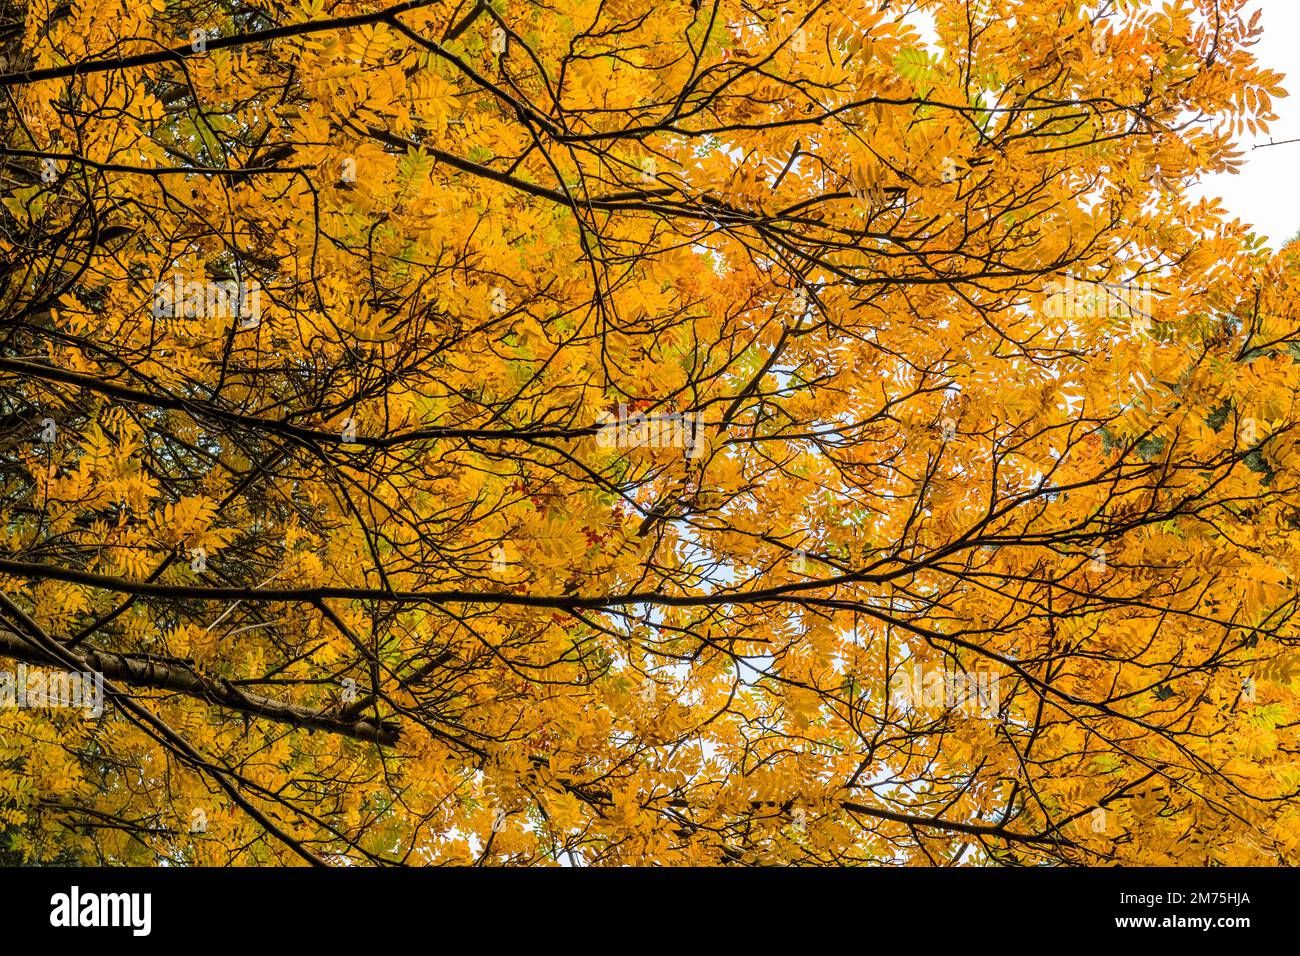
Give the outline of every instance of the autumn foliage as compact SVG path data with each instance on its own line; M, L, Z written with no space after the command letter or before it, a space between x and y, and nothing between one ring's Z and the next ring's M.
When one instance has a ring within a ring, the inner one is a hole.
M1300 860L1300 678L1297 250L1272 253L1192 184L1237 162L1236 143L1266 127L1281 78L1257 66L1248 48L1260 28L1239 0L965 0L790 2L379 0L17 0L0 21L0 196L0 667L103 673L105 714L58 708L0 708L0 850L17 861L94 863L895 864L1001 863L1293 864Z

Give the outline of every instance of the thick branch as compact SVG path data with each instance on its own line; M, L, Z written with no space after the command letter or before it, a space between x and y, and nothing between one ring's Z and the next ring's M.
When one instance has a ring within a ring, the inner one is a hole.
M201 699L225 708L300 728L329 732L380 745L394 745L400 736L397 723L362 717L349 717L286 702L243 691L224 679L204 676L187 664L84 648L67 652L76 658L81 670L101 673L105 678L135 687L172 691ZM12 632L0 630L0 656L38 665L62 665Z

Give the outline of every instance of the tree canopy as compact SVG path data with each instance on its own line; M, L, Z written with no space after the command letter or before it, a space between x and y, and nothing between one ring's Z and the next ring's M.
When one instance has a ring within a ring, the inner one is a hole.
M27 862L230 864L1296 863L1300 856L1297 383L1296 246L1274 254L1194 184L1238 164L1241 137L1266 129L1281 82L1250 55L1261 26L1240 0L780 0L405 0L15 0L0 21L0 227L0 667L102 674L105 709L0 707L0 844Z

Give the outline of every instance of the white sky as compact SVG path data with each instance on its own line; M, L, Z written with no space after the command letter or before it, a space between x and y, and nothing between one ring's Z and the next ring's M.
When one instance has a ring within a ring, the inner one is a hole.
M1223 174L1205 178L1196 194L1217 196L1223 199L1223 207L1249 225L1275 249L1300 231L1300 142L1252 149L1256 145L1274 141L1300 139L1300 0L1254 0L1249 10L1263 9L1262 25L1263 36L1252 51L1264 67L1286 75L1283 85L1291 95L1273 102L1274 110L1279 117L1267 135L1252 138L1248 132L1238 146L1244 151L1244 165L1237 175Z

